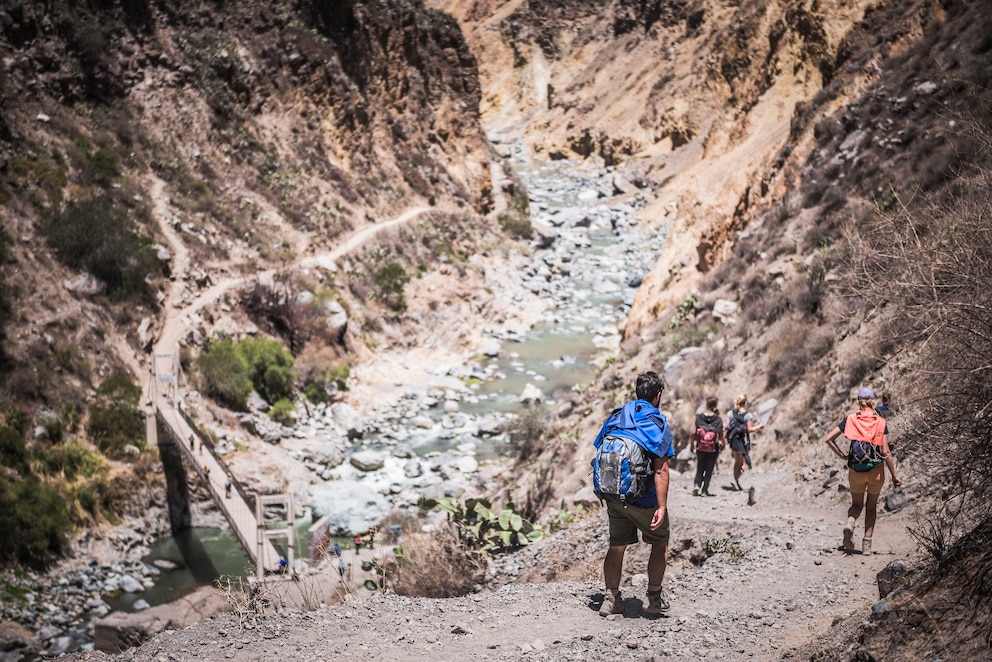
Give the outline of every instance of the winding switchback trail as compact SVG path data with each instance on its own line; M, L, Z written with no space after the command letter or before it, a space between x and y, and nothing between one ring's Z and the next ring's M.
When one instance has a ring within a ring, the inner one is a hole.
M181 298L190 263L187 249L167 220L171 215L168 210L161 180L154 180L153 185L154 210L161 230L174 254L172 269L174 280L166 302L165 320L153 348L153 361L155 355L176 353L180 339L185 331L188 317L214 302L230 290L243 286L251 280L277 273L275 268L252 274L225 278L201 292L186 306L176 305ZM325 262L333 262L359 247L382 231L404 224L425 213L439 210L435 207L419 206L409 209L393 219L357 230L331 251L297 260L294 264L280 268L299 267L312 267ZM152 376L150 372L146 374L145 392L146 396L150 393Z

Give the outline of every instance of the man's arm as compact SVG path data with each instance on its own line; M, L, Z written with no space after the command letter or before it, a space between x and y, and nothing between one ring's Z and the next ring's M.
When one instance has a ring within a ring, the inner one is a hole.
M663 523L667 509L667 500L669 484L669 474L668 459L656 457L653 462L654 470L653 478L657 496L658 505L651 522L650 527L653 530L657 529Z

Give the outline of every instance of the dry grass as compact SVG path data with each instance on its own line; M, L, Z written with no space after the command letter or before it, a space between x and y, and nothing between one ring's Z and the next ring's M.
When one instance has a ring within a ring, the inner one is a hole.
M398 551L395 563L387 569L387 577L391 578L391 585L397 594L410 596L442 598L463 596L473 591L484 582L487 564L486 552L467 549L461 541L452 523L446 522L430 533L416 533L409 536Z
M815 362L829 351L834 341L834 332L828 327L819 326L803 319L791 319L785 321L771 334L767 349L767 381L766 388L770 390L782 386L787 386L797 380L813 367Z

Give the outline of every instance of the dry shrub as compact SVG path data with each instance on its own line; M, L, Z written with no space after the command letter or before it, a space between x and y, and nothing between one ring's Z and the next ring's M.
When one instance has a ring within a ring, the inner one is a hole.
M907 400L916 403L911 434L921 440L920 451L941 447L940 462L927 462L945 500L960 498L969 522L987 521L992 515L992 365L987 358L992 355L992 259L992 171L984 164L970 169L940 191L915 197L910 205L890 214L879 214L873 225L852 227L849 239L855 260L850 273L855 293L877 309L887 306L895 322L888 325L897 349L914 348L918 357L909 368L916 378L907 380ZM992 122L987 122L980 134L984 148L975 160L986 164L992 151ZM952 541L943 539L934 553L935 557Z
M769 342L767 350L767 388L772 389L790 384L805 374L815 361L827 353L833 344L834 339L832 330L827 327L821 327L804 320L787 320L780 326L776 337Z
M403 547L397 549L396 562L386 571L396 594L418 597L443 598L465 596L484 583L487 566L487 554L480 550L470 550L463 545L452 522L443 522L432 532L414 534L407 538Z

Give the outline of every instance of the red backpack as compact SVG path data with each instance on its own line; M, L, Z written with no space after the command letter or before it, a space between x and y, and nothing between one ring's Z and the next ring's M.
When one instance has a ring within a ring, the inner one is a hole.
M696 447L697 451L708 452L714 452L718 450L718 436L716 430L708 426L697 426L697 442Z

